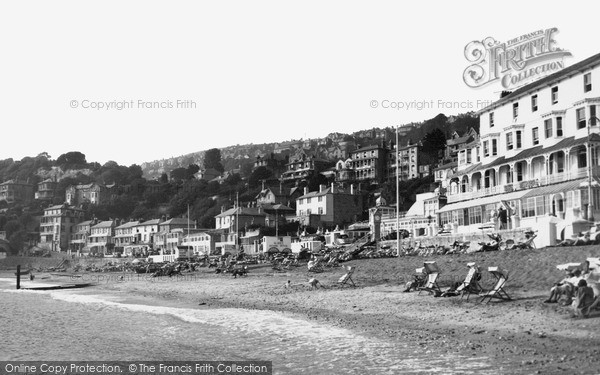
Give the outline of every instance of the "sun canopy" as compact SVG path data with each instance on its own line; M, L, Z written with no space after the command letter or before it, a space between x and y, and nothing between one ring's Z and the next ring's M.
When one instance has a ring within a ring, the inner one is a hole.
M444 207L437 211L437 213L441 213L456 210L491 204L498 203L502 201L509 201L522 198L532 190L528 189L524 190L501 194L492 195L480 198L462 201L445 205Z

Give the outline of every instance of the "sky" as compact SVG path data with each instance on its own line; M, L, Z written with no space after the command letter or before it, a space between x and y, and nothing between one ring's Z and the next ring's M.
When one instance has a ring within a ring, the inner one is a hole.
M212 148L247 143L261 143L323 137L332 132L348 133L374 127L397 126L434 117L439 113L450 115L478 109L498 97L502 88L496 84L472 89L463 81L463 72L470 64L465 57L466 44L489 37L503 42L537 30L556 27L555 42L573 56L564 60L566 67L600 52L592 41L598 34L596 22L584 18L599 5L591 1L511 1L493 2L471 1L280 1L57 1L17 1L0 3L0 123L3 129L0 159L19 159L47 151L53 159L69 151L82 151L89 161L104 163L112 159L122 165L138 164Z

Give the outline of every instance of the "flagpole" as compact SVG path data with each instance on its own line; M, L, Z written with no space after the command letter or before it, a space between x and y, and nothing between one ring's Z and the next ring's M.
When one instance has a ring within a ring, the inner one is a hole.
M397 256L400 257L400 244L399 219L399 156L398 129L398 125L396 125L396 233L397 241L396 239L397 251Z
M239 192L236 192L236 226L235 243L236 251L239 247L239 238L238 240L239 234Z

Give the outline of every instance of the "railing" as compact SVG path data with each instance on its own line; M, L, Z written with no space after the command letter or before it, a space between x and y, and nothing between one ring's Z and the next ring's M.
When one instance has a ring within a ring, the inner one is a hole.
M522 181L485 188L474 191L468 191L463 193L447 194L447 202L449 203L478 198L516 191L529 189L582 178L587 177L589 169L587 168L579 168L566 172L562 172L544 176L540 176L536 178ZM592 168L592 174L597 176L600 172L600 166L596 166Z

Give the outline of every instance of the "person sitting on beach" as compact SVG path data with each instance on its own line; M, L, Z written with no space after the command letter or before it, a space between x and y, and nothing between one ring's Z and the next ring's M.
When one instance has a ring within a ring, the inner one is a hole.
M424 285L427 279L428 275L425 270L424 268L421 274L413 274L413 280L406 283L405 290L402 291L405 292L409 292L413 289L416 290L420 287Z
M588 287L586 280L582 279L577 283L576 295L572 305L573 311L575 316L582 317L587 317L590 311L595 305L594 291L589 285Z
M575 241L573 245L576 246L582 246L587 245L591 243L590 237L590 233L588 232L582 233L580 232L578 237Z
M576 269L573 273L567 271L567 277L561 281L557 283L551 288L551 292L549 298L543 302L546 303L557 303L560 298L564 295L566 298L565 304L567 305L571 303L573 294L576 286L582 278L581 277L581 271Z

